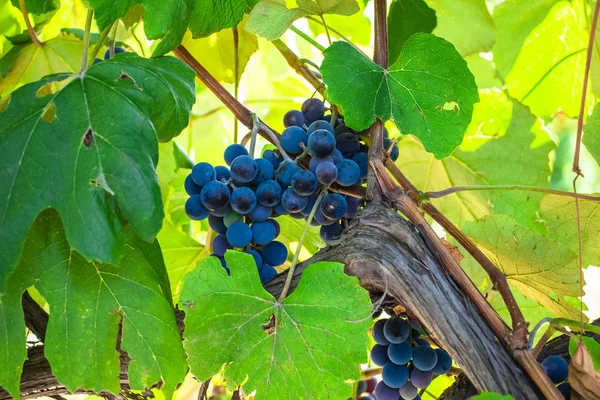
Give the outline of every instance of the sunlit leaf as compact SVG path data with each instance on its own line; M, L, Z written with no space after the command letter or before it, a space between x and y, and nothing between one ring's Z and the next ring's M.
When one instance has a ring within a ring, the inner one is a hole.
M196 0L189 27L195 38L200 37L205 37L226 28L232 28L238 25L246 12L248 12L257 4L259 0Z
M600 106L596 105L592 114L588 119L584 127L584 135L582 140L584 144L590 153L594 158L600 166Z
M24 0L25 5L28 13L35 14L42 14L51 12L56 10L60 5L60 0ZM14 7L18 8L20 7L19 0L11 0Z

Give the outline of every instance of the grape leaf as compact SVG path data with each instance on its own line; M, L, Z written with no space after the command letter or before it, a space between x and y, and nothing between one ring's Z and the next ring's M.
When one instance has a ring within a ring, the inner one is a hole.
M60 0L25 0L25 5L28 13L35 14L37 15L51 12L57 10L60 6ZM10 0L15 8L20 8L19 0Z
M289 249L291 243L297 243L303 232L306 222L304 219L296 219L289 216L282 216L277 218L280 225L280 234L276 240L283 242ZM320 248L324 246L319 233L319 228L310 226L304 241L302 245L312 254L315 254Z
M597 103L592 114L588 119L584 127L584 135L582 141L585 146L590 153L600 166L600 108Z
M208 36L223 29L236 27L242 19L245 13L249 11L257 4L259 0L196 0L189 27L195 38Z
M6 350L17 349L19 353L25 348L25 331L23 327L23 314L20 304L21 293L33 283L48 302L51 310L45 344L45 354L57 379L71 391L82 388L99 392L106 389L118 394L120 390L119 369L119 354L117 350L117 335L122 331L121 347L131 359L129 366L129 379L133 389L143 390L162 380L165 393L169 396L186 375L186 361L173 311L169 282L158 243L148 244L129 232L122 262L118 265L89 262L69 247L59 216L54 210L45 210L37 219L26 240L26 249L16 271L10 278L10 290L0 298L0 329L9 327L12 331L0 349L0 360L11 372L7 381L0 371L0 384L13 390L16 395L23 357L5 358Z
M282 36L294 21L300 18L311 15L322 15L326 14L351 15L356 13L361 9L355 0L296 0L298 7L291 8L287 8L285 0L261 0L251 12L249 22L245 29L269 40L275 40Z
M531 31L524 43L511 71L506 78L506 85L510 95L531 108L533 114L543 118L549 117L560 110L569 117L576 117L579 113L581 97L581 90L573 89L582 87L583 75L580 71L584 70L589 35L585 27L586 16L583 8L564 1L557 4L552 8L543 22Z
M497 33L496 42L492 50L494 55L494 60L499 74L502 78L506 78L518 57L522 47L532 30L538 26L546 17L551 8L561 0L538 0L534 1L506 0L494 8L493 19L497 29Z
M152 33L157 37L163 37L151 55L155 57L164 55L178 46L182 41L187 30L191 18L195 0L176 0L176 7L172 9L168 2L164 2L165 6L174 13L169 21L161 21L165 26ZM144 27L156 21L158 23L163 17L162 10L156 9L151 15L156 17L151 21L144 16ZM161 4L163 2L151 2ZM145 27L146 35L149 35ZM148 8L145 15L148 15Z
M58 73L74 72L78 71L81 65L82 42L75 37L67 36L61 36L48 40L42 48L34 43L15 46L0 59L0 74L2 78L0 82L0 98L22 85L36 81L47 75Z
M333 29L341 33L354 44L359 45L369 46L371 38L371 20L364 14L364 5L359 2L360 10L352 15L327 14L326 21L329 30L333 32ZM309 27L314 36L323 35L327 33L320 19L306 19Z
M388 16L388 33L389 63L393 64L398 58L405 42L412 35L419 32L431 33L437 24L437 20L435 11L427 6L424 0L394 0L390 5Z
M509 215L496 215L465 223L462 230L474 240L507 277L508 282L519 290L524 295L536 301L557 316L575 319L579 319L579 310L575 308L566 300L565 296L577 297L579 293L579 269L575 253L562 243L549 239L543 235L531 229L520 226Z
M444 160L437 160L413 140L403 140L399 143L401 155L396 163L416 187L423 191L439 191L453 186L472 185L528 185L546 187L549 173L549 153L555 148L548 134L527 108L506 98L501 90L481 91L481 103L476 105L473 120L467 131L464 142L458 150ZM537 213L543 194L539 193L519 191L466 191L431 200L444 214L460 227L466 221L474 220L493 213L513 215L519 224L541 229Z
M551 194L544 197L541 202L540 209L540 217L545 220L548 232L548 237L563 244L575 252L578 252L577 221L576 204L575 199L569 197L553 195ZM579 200L580 213L583 262L585 268L590 265L600 265L600 215L600 203L586 200Z
M344 275L342 264L322 262L311 265L305 270L295 291L280 303L262 287L256 267L250 255L229 251L224 255L232 275L228 277L217 258L210 257L200 262L197 269L186 275L180 300L186 311L186 329L184 343L192 373L198 378L203 380L215 375L225 363L225 377L230 385L243 384L247 393L257 390L257 399L285 399L292 393L295 398L344 398L350 396L352 387L344 380L360 378L359 364L365 362L368 343L367 331L371 323L367 321L357 322L370 312L369 294L359 286L356 278ZM302 373L308 370L318 371L313 374Z
M194 101L194 73L182 62L173 58L144 59L130 53L123 53L110 60L94 65L82 75L59 75L24 86L4 99L0 108L0 146L6 151L0 162L0 192L7 194L0 199L0 290L3 291L6 278L18 260L26 234L38 213L48 207L55 207L63 219L70 246L88 259L118 263L123 247L122 223L116 215L125 217L135 233L150 242L161 227L163 213L160 192L155 173L158 153L157 138L169 140L187 125L190 109ZM107 201L105 196L114 196L116 203Z
M431 152L439 159L446 157L461 143L472 116L473 105L480 101L474 79L465 62L450 43L431 34L417 33L406 42L397 62L385 70L346 42L336 42L324 51L324 60L320 69L327 87L328 100L342 107L347 125L359 131L367 128L378 118L384 121L393 118L400 132L417 136L427 151Z
M493 20L489 13L485 0L426 0L428 6L436 11L437 19L437 26L433 33L444 38L453 44L462 56L491 50L495 41L496 31Z

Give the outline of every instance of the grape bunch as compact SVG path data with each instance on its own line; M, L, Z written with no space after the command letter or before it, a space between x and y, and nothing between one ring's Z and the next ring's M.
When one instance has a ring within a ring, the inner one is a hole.
M394 317L387 319L380 319L373 325L372 336L376 343L371 351L371 358L374 363L382 367L382 380L377 385L374 392L377 400L395 400L402 399L407 400L420 399L419 390L427 388L436 375L446 374L452 368L452 359L447 352L439 348L433 348L430 343L421 336L421 327L415 320L398 317Z
M557 384L557 388L566 400L571 399L571 385L567 382L568 374L568 364L566 360L559 356L555 355L552 355L547 357L542 361L541 366L553 383Z
M325 105L321 100L313 98L305 101L301 110L291 110L283 116L285 128L280 139L281 147L295 160L286 162L277 151L265 150L260 158L254 159L242 144L233 144L227 147L224 153L226 166L214 166L205 162L197 163L185 180L185 190L190 197L185 203L185 211L191 220L202 220L207 218L211 229L218 234L212 242L213 253L227 270L224 254L228 249L240 249L253 256L263 283L270 281L276 274L275 267L284 263L288 255L288 250L284 244L276 240L281 228L275 218L286 214L298 219L308 219L321 193L322 200L316 208L311 224L321 227L320 234L325 243L330 243L342 233L349 219L354 218L362 204L361 199L336 193L322 192L332 184L348 186L366 183L368 164L368 147L364 141L368 132L356 132L346 126L340 117L332 122L332 114L325 115ZM395 160L398 156L398 147L389 140L386 132L386 147L391 148L390 157Z

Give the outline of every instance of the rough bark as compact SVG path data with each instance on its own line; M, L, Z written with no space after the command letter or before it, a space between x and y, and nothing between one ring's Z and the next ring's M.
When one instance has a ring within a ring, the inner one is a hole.
M297 267L291 288L296 286L305 267L317 261L335 261L344 263L346 273L358 277L362 286L375 297L387 290L387 300L402 305L428 329L432 335L452 356L479 391L488 391L510 394L517 399L537 399L542 398L534 385L494 336L471 301L463 294L433 257L414 227L392 210L384 206L368 205L352 223L337 245L327 247ZM52 377L50 367L45 359L41 358L27 360L24 368L22 392L28 398L34 392L38 397L42 389L54 388L47 394L66 394L66 390ZM286 277L285 273L278 276L267 285L266 289L276 296L281 292ZM127 368L127 359L122 359L122 374ZM127 387L126 376L122 376L123 389ZM8 398L6 393L0 391L0 400ZM177 311L178 322L182 321L182 313Z

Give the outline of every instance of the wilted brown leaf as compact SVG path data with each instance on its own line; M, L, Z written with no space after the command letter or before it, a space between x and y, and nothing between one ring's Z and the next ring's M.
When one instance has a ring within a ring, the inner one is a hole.
M572 357L568 376L568 380L573 390L580 394L583 399L588 400L600 400L600 374L594 368L593 361L584 343L580 343L577 348Z

